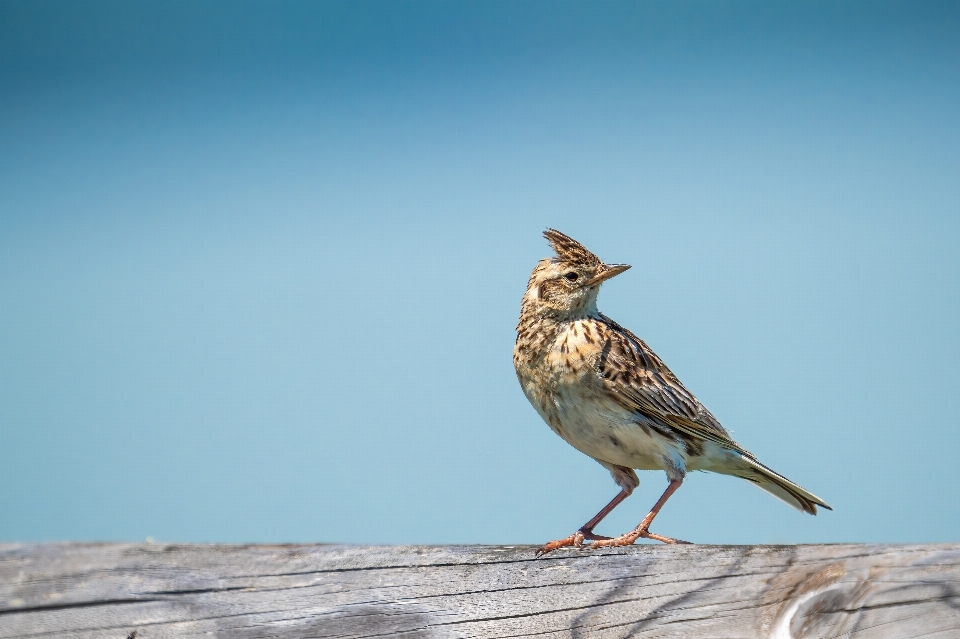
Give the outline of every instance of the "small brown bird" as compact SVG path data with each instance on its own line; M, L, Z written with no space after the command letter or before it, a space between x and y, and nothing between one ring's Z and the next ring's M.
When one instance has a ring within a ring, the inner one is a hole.
M597 311L597 297L601 283L631 268L624 264L604 264L581 244L552 228L544 233L557 257L540 261L532 273L523 300L513 361L525 395L550 428L564 440L608 469L621 490L600 512L569 537L547 543L538 552L538 556L566 546L582 547L583 540L592 540L592 547L631 545L641 536L670 544L686 542L648 532L651 523L690 470L710 471L744 478L797 509L815 515L818 507L831 508L821 499L767 467L734 441L713 415L681 383L643 340ZM614 539L597 535L592 530L640 484L634 469L665 471L670 484L648 514L635 529Z

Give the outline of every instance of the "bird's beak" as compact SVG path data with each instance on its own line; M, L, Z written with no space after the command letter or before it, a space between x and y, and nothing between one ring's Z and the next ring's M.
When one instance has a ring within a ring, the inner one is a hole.
M593 278L587 282L587 286L595 286L631 268L631 265L621 264L604 264L598 274Z

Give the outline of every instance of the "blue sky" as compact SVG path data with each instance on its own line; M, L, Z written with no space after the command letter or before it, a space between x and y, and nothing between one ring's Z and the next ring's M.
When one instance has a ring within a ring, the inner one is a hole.
M704 543L957 540L960 427L954 405L960 355L960 12L954 3L271 3L9 3L0 4L0 516L0 540L143 539L237 542L538 543L571 533L617 492L607 472L554 436L525 401L511 366L513 331L528 273L549 250L539 233L553 226L581 240L607 261L631 263L633 270L603 286L600 308L645 339L744 446L836 508L815 518L799 514L739 479L693 473L656 522L658 532ZM666 483L662 473L641 473L642 486L600 529L616 535L637 524Z

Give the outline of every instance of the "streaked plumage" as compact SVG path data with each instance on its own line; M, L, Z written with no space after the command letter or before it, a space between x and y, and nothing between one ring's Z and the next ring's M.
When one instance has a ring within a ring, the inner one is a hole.
M677 540L650 534L646 528L689 470L704 470L742 477L798 509L815 515L817 505L829 508L822 500L760 463L753 455L736 443L718 421L677 378L644 341L598 311L596 301L600 283L630 267L623 265L607 265L571 237L551 229L544 233L558 256L540 262L532 272L523 301L514 356L517 374L527 398L555 433L608 469L623 491L602 512L572 536L546 545L543 553L568 545L579 546L583 539L595 539L594 545L622 545L644 536L671 543ZM611 541L593 534L591 529L640 483L633 469L664 470L672 484L638 529Z

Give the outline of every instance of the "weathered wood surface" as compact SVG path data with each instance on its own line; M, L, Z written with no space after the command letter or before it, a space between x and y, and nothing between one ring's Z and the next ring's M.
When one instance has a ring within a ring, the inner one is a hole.
M313 637L592 637L761 638L840 637L909 639L960 638L960 544L912 546L870 545L781 546L642 546L594 552L566 551L535 560L532 547L483 547L245 546L147 544L79 544L13 545L0 545L0 638L35 637L129 638L196 637L295 639Z

